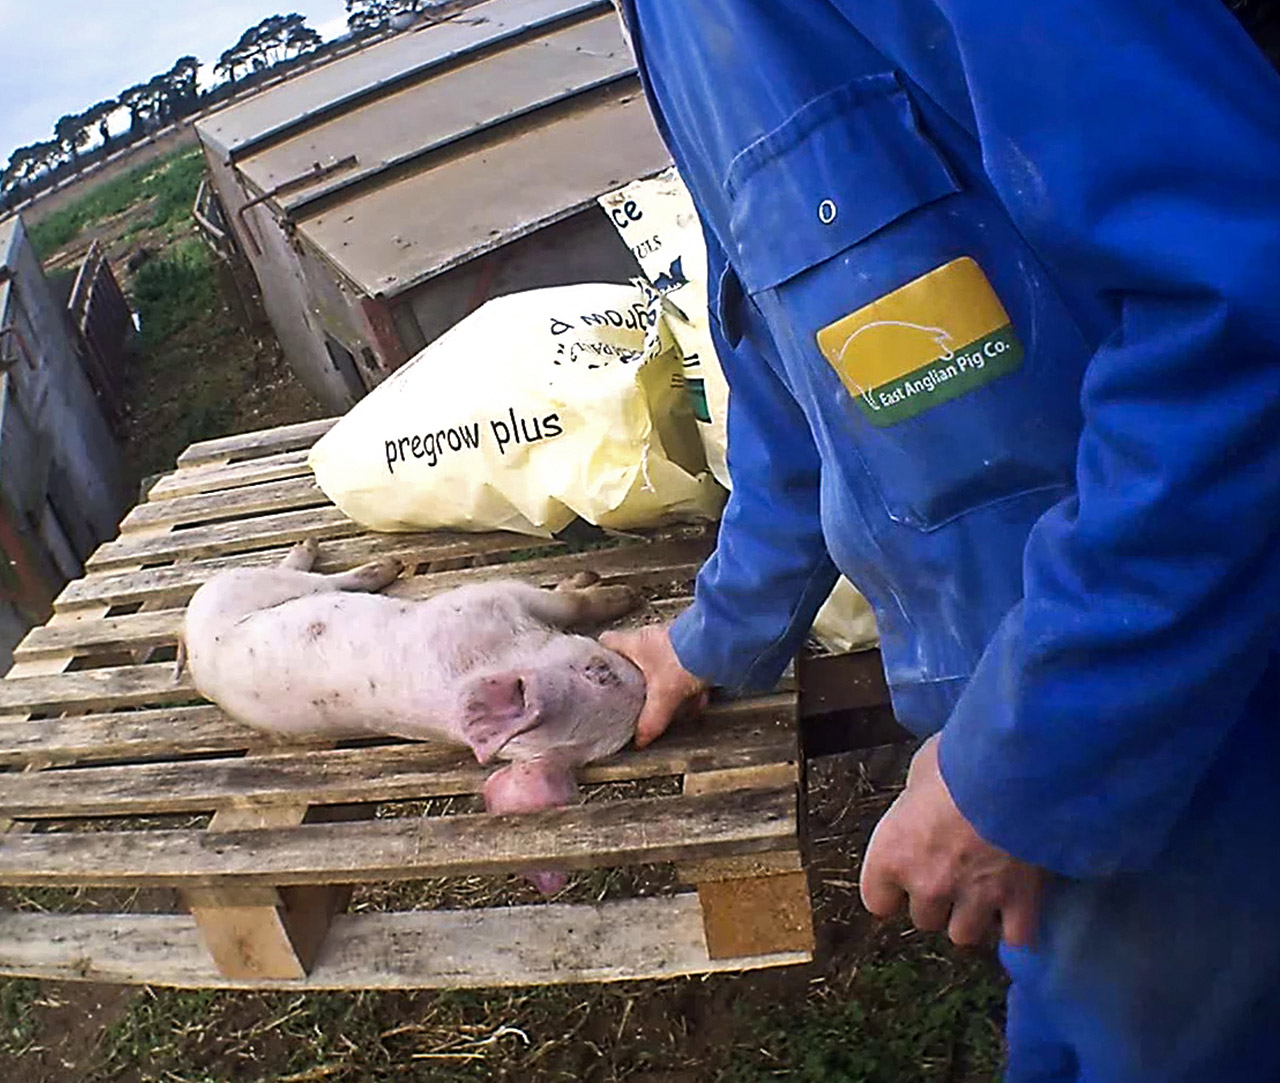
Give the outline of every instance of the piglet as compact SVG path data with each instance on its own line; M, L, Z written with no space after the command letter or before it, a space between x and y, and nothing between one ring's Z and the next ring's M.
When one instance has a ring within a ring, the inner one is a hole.
M185 660L199 692L240 722L275 733L345 737L374 734L441 741L470 748L479 762L512 761L489 776L484 787L485 808L496 814L566 806L578 799L574 768L618 751L630 740L646 693L642 674L629 660L568 629L607 621L631 610L637 600L628 586L598 585L598 577L583 572L550 591L512 580L465 585L419 602L376 594L398 577L402 564L389 558L334 575L312 573L318 546L311 540L295 546L277 568L229 570L215 575L197 591L186 610L183 637ZM529 874L544 894L558 890L567 879L560 871Z

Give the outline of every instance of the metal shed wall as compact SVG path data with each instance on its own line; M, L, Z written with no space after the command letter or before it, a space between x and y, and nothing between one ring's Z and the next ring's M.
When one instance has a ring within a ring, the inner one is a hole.
M634 260L594 204L598 195L670 162L649 117L613 8L603 0L490 0L448 21L393 38L199 122L215 189L262 287L265 306L293 368L323 403L340 411L487 296L543 285L582 281L624 281L638 273Z
M7 669L15 629L20 634L66 580L80 572L82 560L101 542L112 537L130 497L124 487L120 451L83 368L66 314L50 289L18 218L0 224L0 329L10 329L5 339L8 364L0 377L0 544L11 583L0 582L0 670Z

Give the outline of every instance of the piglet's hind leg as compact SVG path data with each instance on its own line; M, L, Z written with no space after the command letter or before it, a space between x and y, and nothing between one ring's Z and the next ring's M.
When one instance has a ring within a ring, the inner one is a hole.
M280 563L280 568L303 571L310 571L318 556L318 545L314 538L307 538L293 546Z
M403 569L403 564L398 558L386 557L344 572L331 575L326 577L334 590L375 593L382 590L396 579Z
M346 571L325 576L327 586L323 589L371 593L380 591L396 579L403 569L403 563L396 558L386 557ZM278 567L285 569L309 572L314 566L319 554L319 547L314 538L307 538L292 547Z

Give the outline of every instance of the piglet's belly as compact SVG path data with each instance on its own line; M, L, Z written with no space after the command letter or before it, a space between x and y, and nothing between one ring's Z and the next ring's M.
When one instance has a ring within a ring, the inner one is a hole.
M307 636L306 628L253 628L253 619L225 633L209 660L194 654L188 662L198 691L235 718L256 728L293 734L400 733L412 726L412 736L459 744L459 738L445 721L447 688L406 668L411 665L386 634L374 641L349 629L328 630L299 646L299 634Z

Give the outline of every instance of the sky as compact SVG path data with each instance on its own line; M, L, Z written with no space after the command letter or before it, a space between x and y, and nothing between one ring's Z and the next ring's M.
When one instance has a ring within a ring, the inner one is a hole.
M273 14L299 13L326 39L346 32L344 0L203 0L0 0L0 170L16 147L51 138L54 122L67 113L75 114L161 72L168 71L180 56L192 54L210 66L248 27Z

